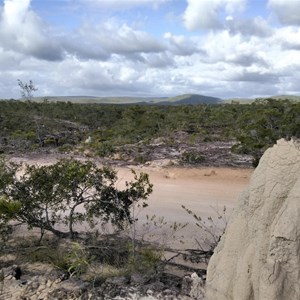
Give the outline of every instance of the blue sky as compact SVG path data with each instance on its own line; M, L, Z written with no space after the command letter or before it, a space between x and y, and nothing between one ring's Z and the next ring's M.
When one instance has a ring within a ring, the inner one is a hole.
M118 0L0 0L0 98L17 98L21 95L17 85L17 79L27 82L31 79L38 88L35 96L76 95L105 96L170 96L187 93L196 93L224 98L239 97L256 97L283 94L299 94L300 63L300 0Z

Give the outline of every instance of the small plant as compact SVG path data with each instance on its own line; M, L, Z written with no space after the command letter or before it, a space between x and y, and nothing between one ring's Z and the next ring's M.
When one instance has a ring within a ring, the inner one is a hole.
M85 246L80 243L76 242L66 243L60 243L60 240L54 237L40 244L40 241L36 241L35 239L29 239L19 242L17 246L18 252L21 253L24 260L34 262L40 262L49 264L58 269L62 271L69 277L78 277L82 274L86 272L90 264L92 258L88 250Z
M8 202L4 197L2 199L0 196L0 241L1 239L5 241L12 232L13 227L9 223L20 210L21 206L21 204L17 201Z
M80 276L85 280L93 283L93 285L97 284L98 285L104 282L105 282L105 280L109 278L123 276L127 274L127 270L124 268L120 268L107 264L106 264L92 263L94 264L90 264L90 265L84 276Z
M162 266L164 269L165 263L164 252L168 246L170 240L178 239L178 233L189 224L185 223L180 223L176 222L169 224L164 217L159 217L155 215L150 216L146 214L146 222L137 228L137 220L128 227L131 240L128 247L129 256L128 263L128 268L129 272L153 273L158 271ZM150 241L151 246L148 245Z
M97 143L95 146L96 154L101 157L107 157L113 154L114 154L115 151L113 145L108 141L104 141L106 142Z
M64 144L56 149L59 151L57 152L62 153L67 153L71 152L74 148L75 147L69 144Z
M139 155L134 158L134 162L139 164L143 164L147 162L149 159L147 158L148 157L142 154Z
M135 257L130 256L128 260L128 270L130 273L134 272L149 273L147 274L154 272L154 271L160 262L162 257L162 250L158 248L152 248L146 247L148 248L141 247L140 249L136 249L135 256ZM132 251L129 252L132 253Z
M210 216L205 219L195 213L191 210L182 205L182 208L190 215L196 220L196 225L200 230L200 234L198 235L202 238L200 240L196 238L195 239L198 245L201 250L209 252L213 252L219 241L224 232L224 228L226 228L228 222L226 215L226 206L224 206L221 213L218 208L214 210L218 217L215 219Z
M204 162L205 161L205 157L200 153L195 151L187 151L183 153L180 160L182 162L180 163L196 164L200 164Z
M186 227L189 223L172 222L174 223L168 224L168 223L163 216L159 217L155 215L150 216L146 214L146 221L142 224L142 228L139 234L140 239L143 241L151 240L153 242L158 245L161 245L164 249L170 240L174 239L176 234Z
M71 245L71 249L66 257L66 262L68 267L67 270L68 273L70 278L75 277L77 277L84 273L87 269L90 263L89 262L88 253L83 245L79 243L75 242L74 241Z

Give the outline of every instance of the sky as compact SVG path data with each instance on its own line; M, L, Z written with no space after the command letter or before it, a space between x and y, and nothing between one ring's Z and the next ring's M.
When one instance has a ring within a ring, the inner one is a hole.
M300 95L300 0L48 0L0 0L0 98L21 98L17 80L27 83L31 80L38 89L33 95L41 97L52 96L129 96L142 97L171 96L189 93L193 93L224 98L248 98L287 94Z

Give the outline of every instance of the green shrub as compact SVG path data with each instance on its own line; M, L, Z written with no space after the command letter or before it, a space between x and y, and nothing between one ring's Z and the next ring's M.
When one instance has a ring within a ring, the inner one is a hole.
M149 157L146 155L141 154L135 157L134 158L134 162L139 164L143 164L147 162L148 160L149 162Z
M118 190L115 186L117 179L117 174L113 169L106 167L98 168L93 162L83 162L73 159L59 160L56 164L45 166L26 166L23 177L16 177L16 168L12 167L4 161L0 160L0 194L6 195L7 202L11 204L19 200L20 206L20 210L11 217L8 212L3 211L3 218L9 218L20 223L26 224L29 229L36 228L41 229L41 238L46 231L50 232L59 237L69 237L74 238L78 235L74 229L75 224L86 222L92 228L97 220L106 222L110 221L114 225L119 228L124 227L124 221L132 222L131 207L141 200L145 202L152 191L152 185L149 181L148 175L144 173L136 174L133 170L134 176L134 181L126 182L126 188L122 190ZM61 231L56 227L63 224L67 226L68 231ZM85 211L79 211L78 206L84 206Z
M69 144L65 144L63 145L59 147L58 146L58 150L57 148L58 152L63 153L67 153L71 152L74 148L75 147Z
M200 153L195 151L185 151L181 156L180 161L181 163L196 164L200 164L204 162L205 161L205 157Z
M130 255L128 259L128 267L127 265L128 272L133 273L131 272L151 273L156 269L157 265L161 262L162 252L163 251L159 251L159 248L155 249L156 248L139 248L141 249L136 249L135 254L134 256ZM132 253L131 249L129 249L129 252Z
M104 141L106 142L97 143L95 147L96 154L101 157L107 157L111 155L115 152L113 145L108 141Z

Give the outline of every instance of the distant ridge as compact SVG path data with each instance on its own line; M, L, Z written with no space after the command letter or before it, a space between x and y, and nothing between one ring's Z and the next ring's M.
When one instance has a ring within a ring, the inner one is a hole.
M32 101L41 102L46 100L50 102L69 102L83 104L122 104L157 105L186 105L209 104L228 104L232 103L249 104L253 102L257 99L265 99L269 98L278 99L287 99L293 101L300 101L300 96L292 95L277 95L265 97L249 98L233 98L223 99L215 97L203 95L195 94L185 94L172 97L107 97L83 96L61 96L39 97L35 97Z
M34 98L34 101L41 102L46 100L52 102L67 102L87 104L97 103L100 104L139 104L174 105L199 104L217 104L223 101L219 98L213 97L195 94L186 94L173 97L104 97L82 96L66 96L44 97L45 98L38 97Z
M167 101L162 101L156 104L167 105L175 105L194 104L217 104L223 101L219 98L201 95L195 94L183 94L185 95L180 95L175 97L169 98L168 97Z

